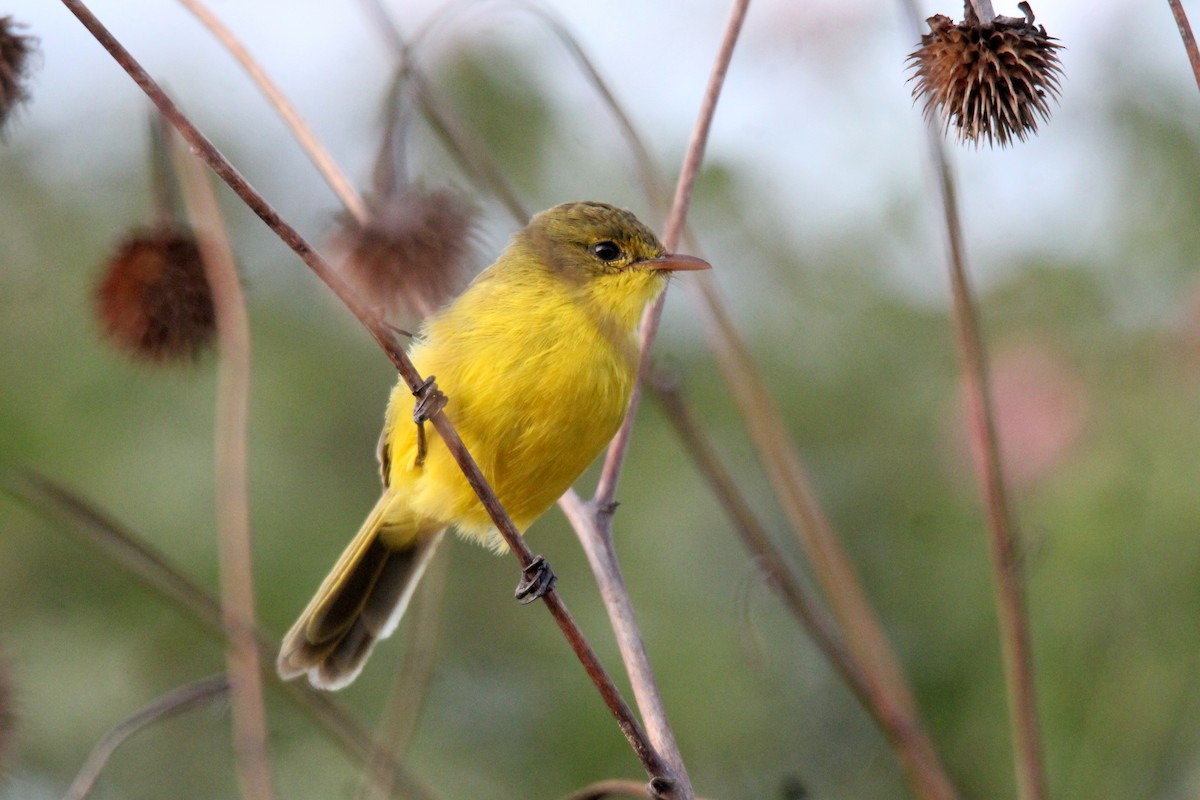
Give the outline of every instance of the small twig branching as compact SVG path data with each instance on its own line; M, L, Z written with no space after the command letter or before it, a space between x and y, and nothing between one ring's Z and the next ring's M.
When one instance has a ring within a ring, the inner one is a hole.
M585 515L576 495L570 491L560 502L578 533L599 587L614 630L635 697L643 715L651 741L669 763L680 780L683 797L692 797L694 793L658 687L613 546L612 523L616 487L639 404L641 392L650 363L650 353L667 295L664 290L643 314L640 331L640 363L626 416L607 453L594 496L587 504ZM671 210L663 231L663 244L670 251L677 246L685 223L718 101L749 5L749 0L735 0L722 39L682 165Z
M147 727L217 699L229 692L230 684L226 676L222 674L191 683L168 692L122 720L105 734L95 746L64 796L64 800L83 800L89 795L114 752L127 740Z
M72 491L31 470L16 472L4 470L0 472L0 489L39 514L58 523L61 527L188 614L216 637L224 634L220 602L215 596L179 569L162 553ZM435 800L432 792L398 763L391 754L377 749L370 733L327 693L320 692L301 682L289 682L280 684L288 698L312 717L348 755L364 763L372 762L387 763L391 770L390 780L403 794L416 800ZM277 647L277 641L256 629L255 634L260 648ZM271 668L268 674L277 678Z
M209 10L201 0L177 0L199 20L239 63L277 111L297 141L348 211L360 222L367 218L366 206L361 196L288 99L227 26Z
M483 144L440 100L432 90L428 80L415 63L412 46L405 39L396 23L380 0L362 0L365 9L376 22L376 29L383 35L410 84L427 122L442 142L447 151L467 174L473 176L497 198L518 224L524 224L530 217L529 209L522 203L508 178L491 157Z
M134 58L80 0L62 1L146 94L194 150L267 226L274 231L356 316L388 356L407 385L414 393L420 390L425 380L416 370L405 351L400 333L388 326L358 300L324 258L260 196L221 153L178 108ZM552 587L541 598L601 695L642 764L659 795L674 798L678 786L672 769L653 746L556 591ZM540 563L502 507L473 458L466 449L447 415L441 412L430 420L478 496L484 507L526 574L533 572Z

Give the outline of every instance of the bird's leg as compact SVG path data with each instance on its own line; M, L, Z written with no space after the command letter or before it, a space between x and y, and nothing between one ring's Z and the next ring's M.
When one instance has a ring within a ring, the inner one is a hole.
M447 396L438 389L434 376L429 375L413 393L417 400L414 406L413 419L417 427L417 452L415 460L415 467L423 467L427 452L427 444L424 423L437 415L444 407L448 401Z
M515 596L522 604L527 604L539 599L554 588L557 580L547 561L539 554L523 569L523 577L516 587Z

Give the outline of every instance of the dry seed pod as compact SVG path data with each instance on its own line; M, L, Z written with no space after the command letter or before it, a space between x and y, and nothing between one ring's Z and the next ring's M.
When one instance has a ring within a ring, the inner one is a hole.
M16 33L17 29L23 27L20 23L15 22L11 16L0 16L0 129L4 125L13 110L29 98L25 83L31 55L35 50L36 38Z
M117 347L140 360L160 362L195 358L213 340L215 333L215 312L210 288L197 242L191 234L169 226L161 226L153 229L133 232L121 243L108 263L96 291L96 307L101 327Z
M363 299L390 315L400 313L427 316L465 287L473 248L474 212L456 193L444 190L430 192L413 187L400 192L369 201L369 218L363 225L354 220L346 221L336 236L336 245L346 253L344 268L348 279Z
M945 133L953 126L959 141L1007 145L1014 139L1021 140L1036 132L1039 117L1044 121L1050 117L1049 101L1058 97L1061 72L1058 56L1061 45L1040 26L1034 25L1034 15L1027 1L1019 4L1025 18L999 16L982 24L967 0L964 21L957 24L942 14L927 19L931 32L922 36L922 46L909 56L915 79L914 99L924 98L923 112L928 120L938 123Z

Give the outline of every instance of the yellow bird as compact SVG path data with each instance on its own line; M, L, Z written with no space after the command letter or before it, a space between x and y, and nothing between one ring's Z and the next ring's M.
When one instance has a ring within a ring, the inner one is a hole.
M669 272L709 268L700 258L666 253L655 234L628 211L597 202L573 202L536 214L491 267L482 272L458 299L428 319L408 353L421 375L433 376L449 400L444 409L517 527L523 531L565 492L615 434L626 411L638 363L636 329L645 305L663 290ZM446 527L501 552L506 546L439 436L432 430L422 451L412 416L413 393L401 381L390 395L379 451L384 491L360 529L284 640L276 667L285 680L307 673L313 686L332 690L344 687L358 675L375 642L394 630L430 557Z

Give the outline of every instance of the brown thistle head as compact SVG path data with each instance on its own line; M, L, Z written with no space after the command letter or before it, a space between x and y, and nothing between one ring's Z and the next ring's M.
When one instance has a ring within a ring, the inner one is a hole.
M921 47L909 56L916 83L913 93L916 100L924 99L923 114L946 132L954 127L958 141L1006 145L1036 132L1039 117L1043 122L1050 118L1050 102L1059 96L1061 69L1057 52L1063 47L1040 26L1034 24L1034 15L1027 1L1019 4L1025 18L999 16L982 23L967 0L964 20L958 24L941 14L929 18L930 33L921 36Z
M171 225L161 225L151 229L131 232L119 245L107 264L95 293L95 305L101 328L117 348L140 360L154 362L193 360L214 339L216 323L214 304L197 241L191 233Z
M344 222L334 241L345 254L344 265L345 275L357 293L369 304L389 315L402 314L427 316L465 287L473 253L474 211L456 193L446 190L431 191L410 187L400 191L385 193L368 201L369 216L364 224L352 219Z
M29 98L26 82L32 54L36 51L37 40L33 37L20 34L16 31L24 26L14 21L11 16L0 16L0 130L14 109Z

